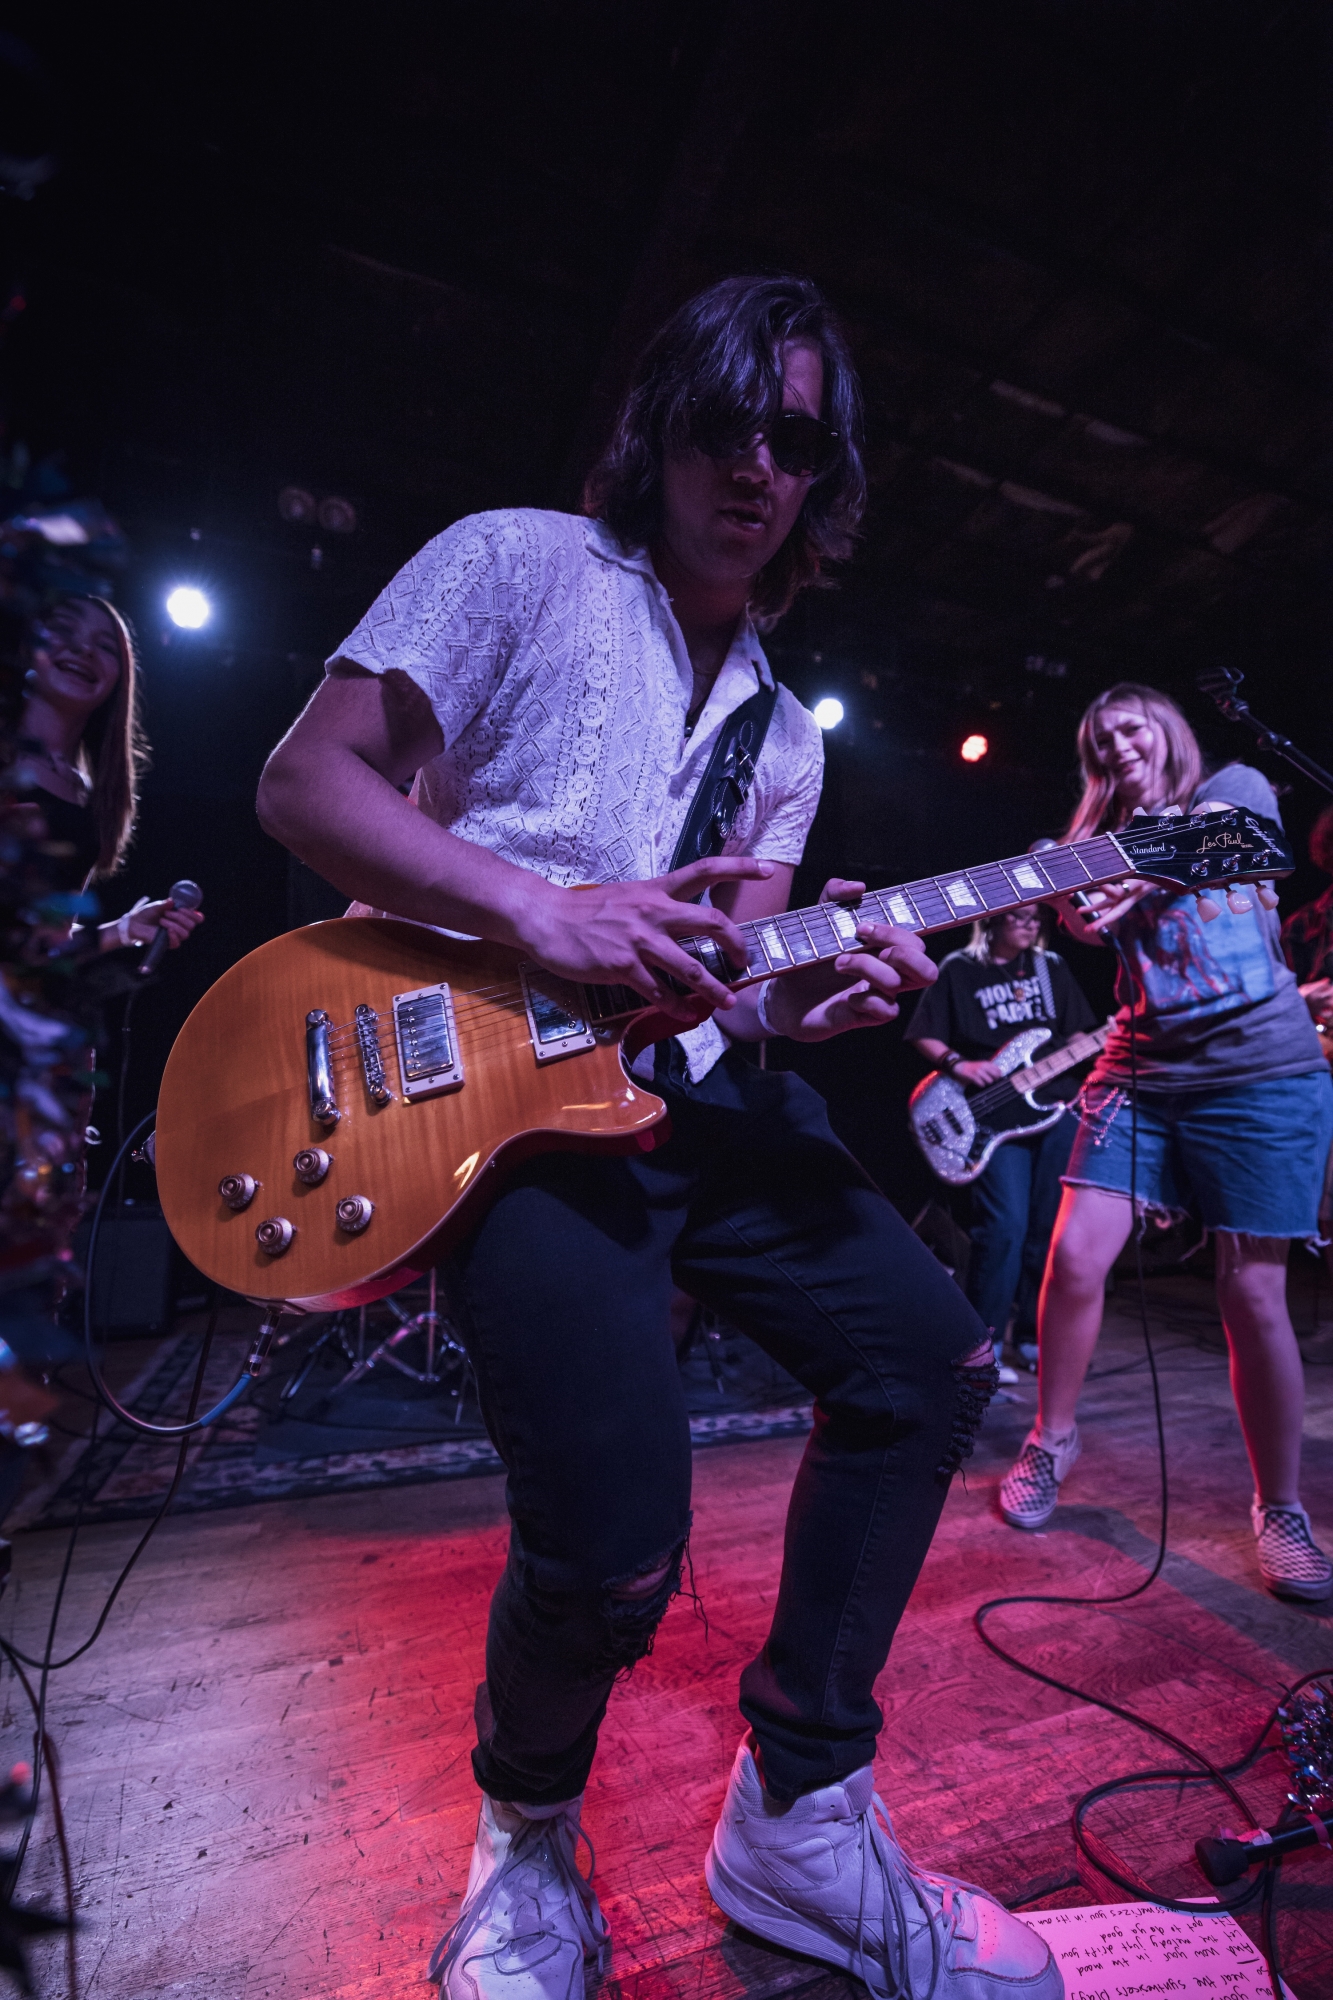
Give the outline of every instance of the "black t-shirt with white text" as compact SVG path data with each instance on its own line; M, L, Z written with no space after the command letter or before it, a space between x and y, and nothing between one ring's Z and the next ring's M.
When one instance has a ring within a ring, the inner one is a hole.
M943 1041L968 1061L988 1059L1027 1027L1050 1027L1052 1039L1034 1053L1034 1061L1078 1033L1096 1025L1096 1017L1066 964L1056 953L1026 951L1003 964L981 962L965 951L953 952L942 961L936 983L921 994L907 1030L908 1040L927 1038ZM1082 1073L1071 1071L1053 1081L1048 1095L1069 1095L1078 1089Z

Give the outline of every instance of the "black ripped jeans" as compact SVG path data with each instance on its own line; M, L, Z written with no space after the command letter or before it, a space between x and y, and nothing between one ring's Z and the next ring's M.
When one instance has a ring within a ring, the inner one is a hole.
M970 1449L995 1372L958 1365L988 1339L962 1294L831 1133L822 1099L793 1074L761 1071L730 1051L698 1086L690 1083L678 1043L659 1044L655 1089L668 1100L673 1137L640 1159L548 1154L521 1169L453 1265L451 1300L474 1365L488 1430L508 1472L511 1552L492 1603L473 1769L482 1788L501 1800L550 1805L583 1790L614 1676L649 1650L654 1629L676 1589L690 1521L691 1444L668 1315L672 1281L746 1331L815 1396L815 1423L792 1490L778 1603L767 1643L741 1677L741 1708L761 1745L767 1786L780 1799L841 1779L870 1760L882 1718L872 1688L931 1541L952 1472ZM665 1578L648 1597L616 1594L667 1565Z

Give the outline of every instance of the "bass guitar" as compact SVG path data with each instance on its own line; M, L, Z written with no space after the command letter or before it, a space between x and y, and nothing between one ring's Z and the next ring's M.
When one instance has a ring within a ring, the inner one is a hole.
M1032 1027L1011 1038L991 1059L1003 1072L998 1082L968 1090L949 1073L936 1071L919 1083L909 1101L909 1123L912 1134L936 1176L954 1186L974 1181L985 1169L998 1146L1011 1139L1030 1136L1052 1127L1066 1111L1065 1101L1043 1102L1035 1094L1052 1080L1100 1052L1110 1032L1110 1023L1097 1030L1081 1034L1035 1063L1031 1057L1052 1036L1050 1028Z
M189 1015L165 1067L154 1148L163 1210L173 1237L200 1271L227 1289L257 1301L310 1311L372 1302L427 1271L475 1220L507 1164L539 1150L560 1149L650 1150L665 1134L665 1105L628 1072L635 1051L675 1030L630 989L579 985L549 974L511 949L385 918L328 920L272 940L235 964ZM865 894L857 909L826 903L740 925L746 968L730 967L710 938L680 940L708 972L737 989L856 948L856 924L867 919L929 934L987 914L1136 874L1177 889L1265 881L1293 864L1279 829L1241 808L1223 812L1136 820L1124 831Z

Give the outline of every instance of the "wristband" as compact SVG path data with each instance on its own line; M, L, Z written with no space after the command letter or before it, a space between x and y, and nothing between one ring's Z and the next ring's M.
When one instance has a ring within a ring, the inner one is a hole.
M958 1052L951 1050L944 1057L940 1064L941 1070L950 1074L961 1064L964 1059Z
M774 980L768 979L760 986L756 1001L756 1016L759 1024L768 1038L780 1037L782 1031L774 1025L768 1011L768 999Z
M147 906L150 899L142 896L131 908L123 913L114 926L118 938L119 948L142 948L140 941L132 936L130 926L132 918Z

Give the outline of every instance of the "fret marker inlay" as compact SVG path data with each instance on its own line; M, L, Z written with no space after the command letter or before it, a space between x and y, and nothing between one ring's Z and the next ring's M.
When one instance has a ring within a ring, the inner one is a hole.
M1023 888L1040 892L1047 886L1031 863L1023 861L1012 864L1012 871L1015 882Z
M978 907L976 898L968 884L959 878L943 884L945 892L954 908L959 909Z

